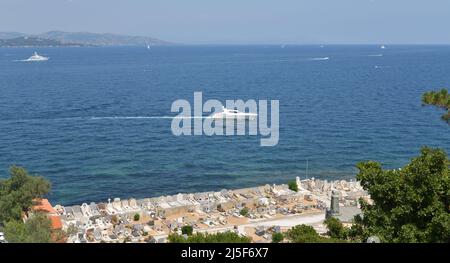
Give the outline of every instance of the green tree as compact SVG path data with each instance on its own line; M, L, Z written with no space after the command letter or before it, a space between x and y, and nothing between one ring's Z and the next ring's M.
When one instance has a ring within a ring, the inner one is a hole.
M70 224L67 229L66 231L67 235L73 235L77 234L79 230L78 231L78 227L74 224Z
M36 198L41 198L50 191L50 182L39 176L30 176L27 171L23 168L15 166L10 167L10 178L8 179L0 180L0 222L5 222L13 220L20 220L22 217L22 213L28 211L32 205L32 200Z
M347 229L346 229L340 221L339 219L332 217L328 217L324 222L325 225L327 226L328 230L327 234L332 238L339 239L347 239L348 233Z
M282 233L278 232L277 233L273 233L272 236L272 243L279 243L283 241L284 239L284 235Z
M306 225L302 224L304 225L298 225L292 228L287 231L286 236L291 242L296 243L320 243L325 242L325 238L320 236L313 227Z
M233 232L228 231L223 233L210 234L196 233L187 237L187 239L177 234L170 234L168 238L170 243L250 243L251 239L247 237L239 235Z
M14 220L12 220L5 223L3 228L0 230L4 232L6 240L11 243L23 243L27 242L28 235L28 231L26 226L23 222Z
M248 208L245 207L240 210L240 215L244 216L248 216L249 212Z
M370 235L366 233L365 234L365 230L363 227L362 223L362 219L361 215L356 215L354 218L353 223L347 233L348 239L352 241L359 242L366 241L366 238Z
M380 163L371 161L359 163L356 167L360 170L356 178L370 195L374 203L370 204L362 200L360 201L363 214L363 218L355 218L355 227L350 236L359 238L363 241L369 236L374 235L378 236L382 242L450 242L450 196L449 161L447 155L443 150L424 147L419 157L415 158L403 168L398 170L383 170Z
M295 180L288 182L288 188L293 191L298 192L298 186Z
M433 105L437 107L441 108L447 111L443 116L442 114L442 119L450 124L450 95L446 89L442 89L439 91L430 91L423 94L422 99L422 104L425 105Z
M29 216L25 223L22 220L22 216L29 211L33 203L33 199L37 198L41 198L50 191L50 182L39 176L30 176L24 168L13 166L10 169L10 178L6 179L0 180L0 221L4 226L2 230L5 234L6 239L10 242L15 243L19 242L36 243L44 243L52 241L51 236L52 233L50 221L45 214L37 213Z
M48 243L52 242L51 235L51 222L45 214L37 213L29 218L25 223L18 221L13 220L6 223L3 230L7 241L13 243Z
M188 243L187 239L185 238L184 237L184 236L173 233L174 234L169 234L168 238L168 242L171 243Z
M182 234L188 235L188 236L192 235L193 231L193 227L190 225L186 225L182 227L181 230Z
M136 213L133 218L135 222L136 221L139 221L140 217L141 216L137 213Z

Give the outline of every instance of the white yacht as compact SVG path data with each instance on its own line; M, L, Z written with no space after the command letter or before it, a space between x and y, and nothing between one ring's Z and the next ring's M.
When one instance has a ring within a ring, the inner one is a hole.
M211 118L216 119L254 119L258 116L257 115L256 113L251 113L241 112L237 110L233 109L228 109L224 107L222 107L222 112L217 112L210 116Z
M382 49L384 49L387 48L383 45L382 44L380 48Z
M49 59L49 57L45 57L37 54L37 52L33 52L35 53L25 61L45 61Z

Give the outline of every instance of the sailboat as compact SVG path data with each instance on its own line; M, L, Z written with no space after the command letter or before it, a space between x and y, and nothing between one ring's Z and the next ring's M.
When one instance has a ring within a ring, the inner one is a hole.
M150 45L147 45L147 49L150 49Z

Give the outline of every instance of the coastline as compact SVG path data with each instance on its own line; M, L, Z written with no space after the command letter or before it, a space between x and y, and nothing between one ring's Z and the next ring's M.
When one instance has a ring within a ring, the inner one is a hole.
M316 228L320 234L324 228L322 223L325 218L325 212L330 206L332 191L339 193L339 203L342 213L337 216L342 216L344 223L350 223L352 217L360 212L357 202L359 198L370 198L357 181L340 180L330 181L312 178L301 180L297 177L295 182L298 188L297 192L289 189L288 184L268 185L239 189L183 194L140 199L130 199L122 200L118 198L111 199L105 202L68 206L54 205L54 214L61 222L61 228L66 231L71 228L67 242L72 243L125 242L144 242L163 243L167 242L167 236L172 233L181 233L181 227L187 225L193 226L194 232L205 233L213 233L229 231L233 231L241 235L250 237L255 242L270 242L270 237L267 233L274 231L284 231L297 224L309 224ZM242 215L243 208L249 211L247 215Z

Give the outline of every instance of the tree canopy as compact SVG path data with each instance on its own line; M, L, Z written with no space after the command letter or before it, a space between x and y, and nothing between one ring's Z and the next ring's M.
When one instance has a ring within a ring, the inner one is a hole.
M295 243L327 243L344 242L343 240L339 240L334 238L328 238L326 237L320 236L312 226L301 224L303 225L298 225L293 227L286 232L285 236L290 242Z
M41 198L50 191L50 183L42 177L38 176L30 176L24 168L13 166L10 170L10 178L6 179L0 180L0 222L5 226L1 229L5 234L6 240L13 243L17 242L40 243L51 242L51 223L45 214L35 213L27 219L25 223L22 220L23 215L28 212L33 204L33 199L37 198Z
M38 213L30 217L24 224L22 221L18 221L14 220L6 222L3 230L5 233L6 239L11 243L48 243L53 242L51 234L51 223L45 214Z
M433 105L444 109L447 111L443 116L442 114L442 119L446 121L450 124L450 95L446 89L442 89L439 91L430 91L423 94L422 101L423 105Z
M359 163L357 167L359 171L357 179L369 194L374 203L369 204L361 199L361 206L364 216L355 218L355 224L351 236L357 235L362 241L372 235L378 236L382 242L450 242L450 194L449 161L447 155L443 150L424 147L419 157L415 158L403 168L398 170L383 170L380 163L371 161Z
M38 176L30 176L27 171L23 168L15 166L10 167L10 178L8 179L0 180L0 222L3 222L13 220L20 220L22 216L22 212L29 210L32 205L32 200L36 198L41 198L50 191L50 183L42 177Z
M288 184L288 188L293 191L298 192L298 186L296 181L294 179L293 181L289 181Z
M182 234L185 234L189 236L192 235L193 231L193 227L190 225L186 225L181 228Z
M249 212L248 208L246 207L242 208L240 211L240 215L244 216L248 216Z
M348 229L344 227L340 220L334 217L328 217L324 222L325 225L327 226L328 230L327 234L332 238L339 239L343 239L343 240L347 239L348 233Z
M279 232L277 233L273 233L272 236L272 243L279 243L283 241L284 237L285 236L281 233Z

